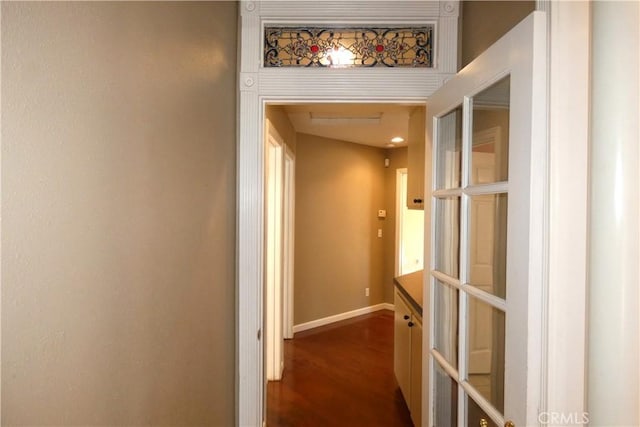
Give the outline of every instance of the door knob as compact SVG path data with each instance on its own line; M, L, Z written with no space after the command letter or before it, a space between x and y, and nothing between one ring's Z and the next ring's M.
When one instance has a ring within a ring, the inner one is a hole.
M481 420L480 418L479 425L481 427L488 427L488 421L486 419L482 418Z
M506 422L505 421L504 427L515 427L515 424L510 420Z
M403 316L404 320L408 320L410 317L407 315L405 315Z
M414 326L414 323L412 322L408 322L408 326L410 327Z

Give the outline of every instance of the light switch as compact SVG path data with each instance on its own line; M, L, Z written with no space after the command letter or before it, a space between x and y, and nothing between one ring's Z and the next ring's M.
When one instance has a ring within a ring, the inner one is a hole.
M381 210L383 209L379 210L378 211L378 218L386 218L386 210Z

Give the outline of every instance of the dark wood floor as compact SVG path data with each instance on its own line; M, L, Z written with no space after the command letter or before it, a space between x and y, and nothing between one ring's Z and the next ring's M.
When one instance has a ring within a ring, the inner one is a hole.
M394 325L393 312L384 310L296 334L294 339L285 341L283 379L278 382L269 382L267 388L267 427L336 426L412 426L410 415L393 373L393 331Z

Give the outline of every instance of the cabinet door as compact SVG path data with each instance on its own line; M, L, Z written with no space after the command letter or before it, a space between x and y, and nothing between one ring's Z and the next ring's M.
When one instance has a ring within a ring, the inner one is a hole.
M411 396L409 406L412 420L415 426L422 426L421 414L422 380L422 323L420 318L414 315L412 321L413 325L410 329L411 339L411 357L410 361L411 379Z
M409 116L408 143L408 162L407 205L408 209L424 209L424 205L425 195L424 191L425 165L425 135L426 115L424 107L416 107Z
M410 403L411 374L410 370L411 342L411 328L407 327L411 319L411 312L407 304L396 289L394 297L395 310L394 347L394 372L403 395L408 406Z

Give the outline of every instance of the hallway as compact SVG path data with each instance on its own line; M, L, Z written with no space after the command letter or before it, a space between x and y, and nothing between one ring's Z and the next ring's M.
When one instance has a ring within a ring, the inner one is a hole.
M285 365L282 382L269 382L267 389L267 427L308 426L411 426L410 414L402 397L393 372L393 336L394 320L392 311L384 310L295 334L295 339L285 341Z

